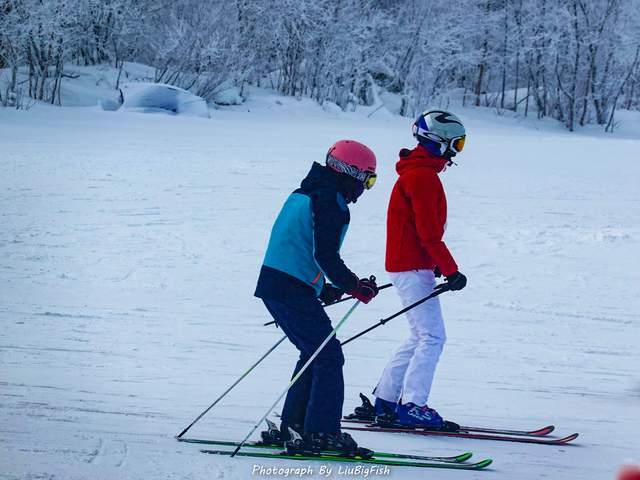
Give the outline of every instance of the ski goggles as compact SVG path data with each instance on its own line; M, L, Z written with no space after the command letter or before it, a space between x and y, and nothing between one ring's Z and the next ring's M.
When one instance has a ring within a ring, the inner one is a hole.
M365 172L366 174L365 180L363 182L365 189L370 190L375 184L377 180L377 174L375 173L369 172Z
M377 180L377 174L374 172L362 171L355 167L347 164L328 154L326 161L327 166L337 171L348 175L362 182L365 189L370 190L375 184Z
M414 133L422 137L440 144L442 154L449 150L456 154L461 152L463 149L465 144L466 136L460 136L452 138L447 140L439 135L427 131L416 127L414 127Z
M449 149L456 153L460 153L463 150L465 143L466 136L460 136L460 137L456 137L449 140L448 146L448 150Z

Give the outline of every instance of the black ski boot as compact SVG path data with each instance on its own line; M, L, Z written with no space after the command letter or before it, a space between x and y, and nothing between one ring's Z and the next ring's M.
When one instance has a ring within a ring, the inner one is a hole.
M375 425L382 427L391 428L401 428L403 427L396 422L397 416L395 412L388 411L384 413L376 416L374 420Z
M292 426L284 423L282 423L279 430L275 423L267 419L266 421L268 429L261 432L262 443L266 445L283 446L291 437L290 430L299 432L303 429L297 425Z
M347 433L311 433L305 434L305 441L321 451L328 451L336 455L345 457L367 459L372 457L374 453L373 451L359 446L353 438Z
M261 434L262 443L266 445L283 446L285 439L283 439L280 429L278 429L275 423L267 419L266 421L268 428L266 431L262 431Z
M362 402L362 405L354 409L354 413L345 416L344 418L349 420L353 420L374 421L376 417L376 413L375 408L372 404L370 400L364 394L360 393L359 395Z
M287 441L283 442L287 452L291 455L301 455L316 456L321 454L321 449L319 445L302 437L298 432L290 428L289 433L290 438Z
M459 432L461 428L459 424L456 423L451 421L446 420L445 419L443 427L439 430L447 432Z

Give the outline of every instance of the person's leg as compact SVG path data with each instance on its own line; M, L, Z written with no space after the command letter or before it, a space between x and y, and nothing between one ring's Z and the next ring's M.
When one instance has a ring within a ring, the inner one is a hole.
M283 406L281 418L281 429L283 434L287 439L289 426L301 433L303 432L307 406L309 401L309 395L311 390L312 374L311 368L308 368L293 386L289 389ZM300 352L299 360L296 364L291 378L293 378L307 361L309 357L300 347L300 342L295 333L295 328L291 329L288 325L297 323L295 311L280 302L269 300L264 300L265 305L278 325Z
M289 426L298 432L302 433L304 431L305 417L311 389L312 377L312 373L311 369L307 369L298 380L289 390L285 399L282 411L281 420L281 429L286 430ZM307 361L308 357L301 353L293 373L292 378L296 375L301 368ZM285 434L289 432L283 431Z
M384 369L379 381L373 392L376 397L388 402L397 403L400 398L405 375L409 363L413 356L417 343L417 337L411 332L410 336L395 353Z
M427 404L434 377L436 367L446 339L446 334L439 299L434 298L407 312L407 317L412 328L416 333L418 341L416 348L407 368L402 389L402 404L411 403L422 406ZM431 292L435 285L435 278L432 270L418 270L413 275L405 277L407 281L400 286L403 304L409 305L423 298Z
M339 432L344 398L344 386L342 370L344 359L339 341L335 337L330 340L306 371L311 379L309 388L301 388L308 396L304 426L304 432ZM286 310L285 321L278 324L301 352L301 357L309 358L329 335L333 329L330 320L319 302L314 299L304 299L285 303L268 301L271 309ZM297 408L301 408L302 395L297 394L295 400L291 394L292 412Z
M312 365L313 371L313 378L305 422L305 432L320 432L335 433L340 431L340 425L344 400L344 385L343 372L344 358L339 341L335 337L325 346ZM322 336L322 340L330 333L330 329Z
M390 402L397 403L401 395L407 369L418 344L418 331L409 323L410 331L410 335L387 364L378 383L373 392L377 398ZM406 272L389 272L389 276L397 291L400 297L403 308L409 306L412 302L408 302L406 292L409 287L415 283L416 271L408 271Z

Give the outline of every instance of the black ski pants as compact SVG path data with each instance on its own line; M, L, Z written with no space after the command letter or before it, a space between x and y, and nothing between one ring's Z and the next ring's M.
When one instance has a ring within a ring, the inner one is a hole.
M344 358L339 341L333 337L288 392L282 412L282 423L297 429L301 427L304 433L339 433L344 399L344 387L343 372ZM277 324L299 351L300 355L293 374L295 376L333 329L330 320L320 302L314 298L299 298L285 301L269 299L262 299Z

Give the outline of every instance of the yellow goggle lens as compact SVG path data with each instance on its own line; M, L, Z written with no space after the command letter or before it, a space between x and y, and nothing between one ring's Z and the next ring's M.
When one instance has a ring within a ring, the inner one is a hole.
M374 174L369 176L368 177L365 181L364 185L367 190L371 189L375 184L377 180L377 176Z

